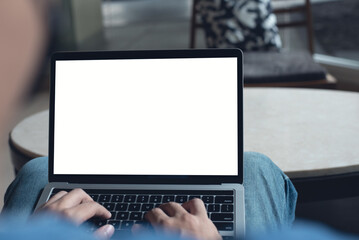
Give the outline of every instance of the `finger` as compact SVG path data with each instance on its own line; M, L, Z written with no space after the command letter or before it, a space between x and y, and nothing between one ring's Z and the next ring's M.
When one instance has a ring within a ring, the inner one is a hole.
M51 204L64 196L69 192L63 191L61 191L57 193L49 199L45 205Z
M148 222L150 222L153 226L158 225L163 225L164 222L168 220L169 220L170 217L165 213L164 213L162 209L158 208L155 208L150 211L146 213L145 218Z
M70 208L79 205L80 203L89 202L93 202L93 200L84 190L77 188L78 189L74 189L65 195L61 198L54 202L55 205L55 203L61 205L62 208Z
M170 203L166 203L159 206L167 215L171 217L176 216L183 214L187 214L187 211L179 204L175 202L168 202Z
M94 233L95 236L101 239L107 239L111 238L111 237L114 233L115 230L113 226L109 224L107 224L103 226L96 230Z
M111 217L111 213L105 208L99 204L93 201L91 202L86 202L71 208L65 209L64 212L65 216L74 221L75 223L80 224L93 217L97 217L105 219L107 219Z
M182 204L182 207L191 213L191 214L199 216L206 216L207 218L207 212L204 204L203 201L197 198L196 198Z
M135 234L140 233L146 230L146 228L141 224L134 224L132 228L131 229L132 233Z

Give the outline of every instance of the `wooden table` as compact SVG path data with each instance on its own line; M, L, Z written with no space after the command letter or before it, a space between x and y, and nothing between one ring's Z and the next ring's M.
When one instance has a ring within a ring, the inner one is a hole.
M266 154L291 178L300 194L300 201L306 201L353 196L359 196L359 142L359 93L330 90L274 88L252 88L244 90L244 151L254 151ZM25 119L14 128L10 135L10 144L13 156L13 162L16 169L20 169L25 162L35 157L47 155L48 143L48 110L31 116Z

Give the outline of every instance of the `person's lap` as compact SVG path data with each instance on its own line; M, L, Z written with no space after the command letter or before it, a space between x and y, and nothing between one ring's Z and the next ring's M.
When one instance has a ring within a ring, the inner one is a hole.
M270 231L291 226L295 218L295 212L297 196L297 193L291 181L268 157L262 154L253 152L244 152L244 181L245 195L246 227L249 232L256 231Z
M248 232L257 231L261 231L274 230L285 227L291 226L294 220L297 195L293 185L285 174L267 157L261 154L247 151L244 155L244 175L246 227ZM4 198L4 203L3 214L9 214L20 219L26 220L33 210L41 191L48 182L48 161L46 157L30 160L19 172L16 178L9 187Z

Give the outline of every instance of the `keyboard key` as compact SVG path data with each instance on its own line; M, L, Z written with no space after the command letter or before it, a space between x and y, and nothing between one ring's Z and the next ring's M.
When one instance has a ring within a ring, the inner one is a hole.
M201 199L200 195L190 195L189 198L189 200L191 200L195 198Z
M134 202L135 202L136 198L136 195L126 195L124 198L124 202L131 202L129 203Z
M96 224L98 221L101 221L101 219L96 217L94 217L89 219L84 223L88 223L92 225Z
M209 204L208 207L208 212L219 212L220 210L220 205L218 204Z
M128 210L129 211L140 211L141 207L141 204L130 204Z
M163 199L163 203L172 202L174 201L174 196L164 196Z
M216 196L215 201L215 203L233 203L233 196Z
M104 206L108 211L113 211L115 208L115 203L104 203L103 207Z
M89 194L89 195L93 200L97 202L99 198L99 195L97 194Z
M107 224L107 220L99 220L101 221L96 221L95 224L96 227L98 228L103 226Z
M99 199L97 200L100 202L110 202L111 195L107 194L103 194L105 195L100 195Z
M130 215L129 221L130 220L142 220L142 212L132 212Z
M233 214L231 213L212 213L211 216L211 220L214 221L233 221Z
M183 203L188 201L188 196L182 195L178 195L177 197L176 195L175 202L179 203Z
M161 206L161 204L155 204L154 208L157 208Z
M123 221L120 228L121 229L127 230L125 229L130 230L131 230L132 226L133 226L134 222L130 221Z
M233 212L233 205L223 204L221 207L221 212Z
M118 212L117 215L116 219L119 220L127 220L129 216L129 213L127 212Z
M229 222L228 223L226 222L213 222L217 229L217 230L222 231L233 231L233 223Z
M116 219L116 217L117 213L113 211L111 213L111 217L110 218L111 220Z
M122 196L124 195L113 195L111 199L111 202L113 202L117 203L122 202L124 197Z
M214 199L214 197L212 196L202 196L202 201L205 203L213 203Z
M149 211L154 208L154 204L142 204L142 206L141 211L145 212Z
M140 195L137 197L137 201L135 202L142 203L147 203L149 199L149 196L144 195Z
M119 221L110 220L109 222L108 220L108 224L113 225L115 229L115 230L119 229L120 225L121 222Z
M127 203L118 203L116 206L116 211L127 211L128 207L129 204Z
M234 236L222 236L222 240L234 240Z
M149 200L150 203L158 203L162 202L162 196L160 195L152 195Z

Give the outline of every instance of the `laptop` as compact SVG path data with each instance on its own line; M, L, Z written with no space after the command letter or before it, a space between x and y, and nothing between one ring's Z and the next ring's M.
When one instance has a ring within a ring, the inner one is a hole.
M100 203L112 213L111 219L107 220L96 219L92 221L94 229L108 223L114 225L116 233L128 232L135 223L146 224L143 214L163 203L172 201L183 203L193 198L201 198L205 204L209 216L225 240L243 236L245 228L245 215L243 179L243 90L242 53L239 49L206 49L198 50L126 51L96 52L69 52L55 53L51 60L51 78L49 144L49 183L44 189L38 202L36 209L61 190L69 191L74 188L82 188L96 201Z

